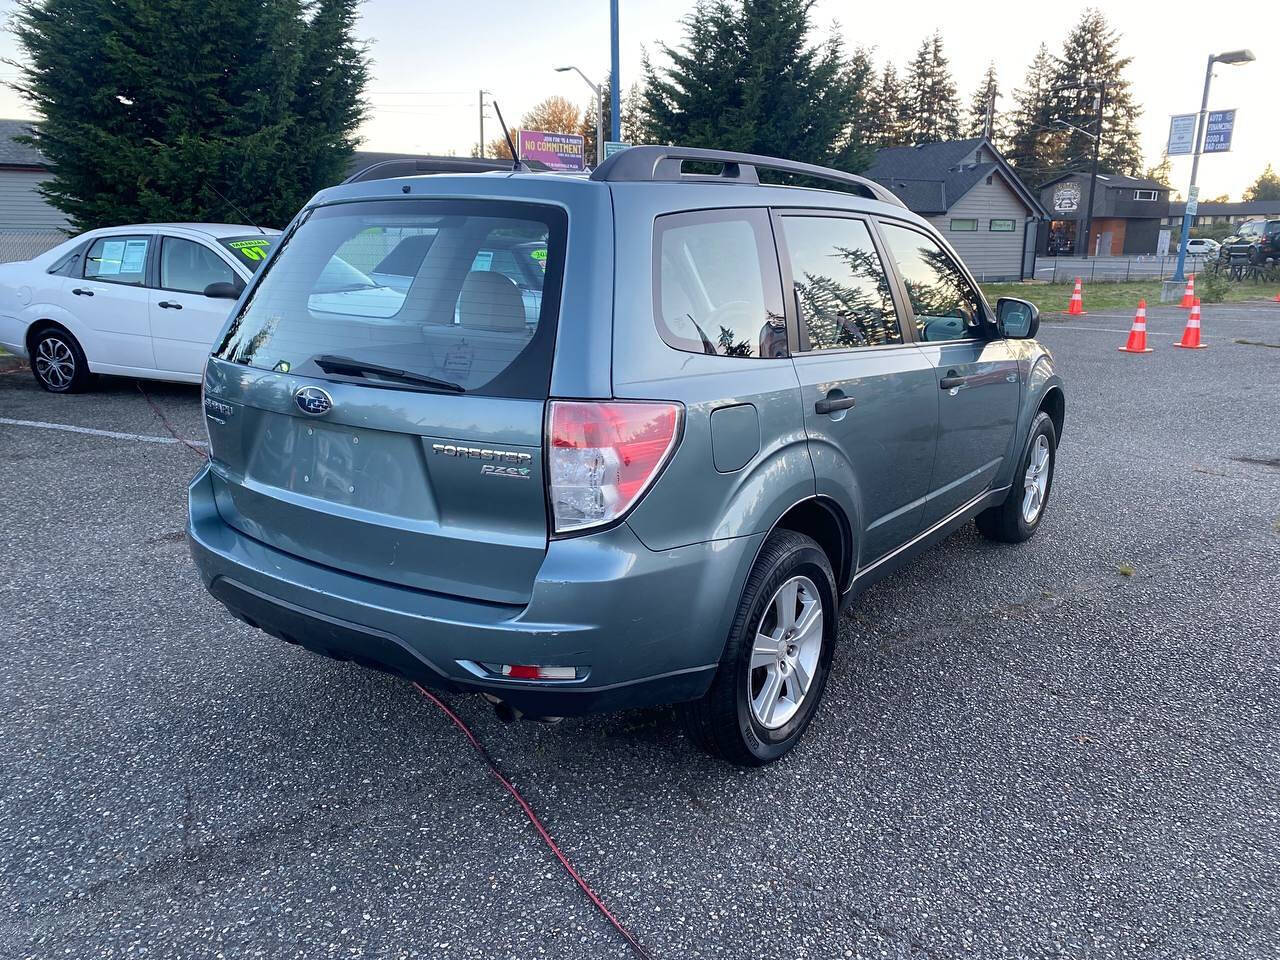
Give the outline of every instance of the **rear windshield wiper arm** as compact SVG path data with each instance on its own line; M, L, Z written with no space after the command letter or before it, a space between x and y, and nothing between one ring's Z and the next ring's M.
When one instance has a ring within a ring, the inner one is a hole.
M346 373L361 376L368 374L423 385L450 392L465 393L465 388L458 383L393 367L337 355L320 355L311 359L314 363L327 373Z

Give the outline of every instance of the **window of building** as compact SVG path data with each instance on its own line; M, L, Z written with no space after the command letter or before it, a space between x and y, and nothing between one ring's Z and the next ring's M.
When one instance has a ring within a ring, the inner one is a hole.
M975 218L952 218L950 228L952 232L973 232L977 230L979 221Z
M1158 191L1150 189L1139 189L1134 191L1134 199L1144 201L1155 201L1158 197Z
M780 277L768 214L756 208L674 214L658 218L655 229L655 257L657 273L656 324L664 341L677 350L732 357L786 357L788 352Z
M786 216L782 220L801 326L809 350L835 350L903 343L903 339L890 290L888 277L865 223L858 219L810 216Z
M991 219L989 226L990 232L1016 232L1016 223L1014 219Z

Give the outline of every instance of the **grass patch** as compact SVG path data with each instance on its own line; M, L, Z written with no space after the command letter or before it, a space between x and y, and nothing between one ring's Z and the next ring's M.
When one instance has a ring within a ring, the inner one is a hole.
M1132 577L1136 572L1134 567L1126 564L1116 566L1119 574L1125 577Z
M1146 299L1148 307L1160 305L1161 281L1136 281L1138 282L1085 284L1083 292L1084 309L1088 312L1126 312L1135 310L1140 299ZM1069 306L1074 284L1001 283L982 285L984 293L993 305L999 297L1010 296L1030 301L1038 307L1046 320L1053 320L1055 314L1064 314ZM1224 297L1225 302L1240 302L1271 299L1280 293L1280 284L1237 283L1230 285ZM1205 305L1203 309L1210 309L1212 305Z

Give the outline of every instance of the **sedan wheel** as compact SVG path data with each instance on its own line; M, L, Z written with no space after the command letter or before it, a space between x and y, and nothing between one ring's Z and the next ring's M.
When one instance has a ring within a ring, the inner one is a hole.
M31 368L41 386L50 392L61 393L75 392L83 389L89 379L89 372L84 355L78 344L70 334L60 329L48 329L38 334L30 356Z

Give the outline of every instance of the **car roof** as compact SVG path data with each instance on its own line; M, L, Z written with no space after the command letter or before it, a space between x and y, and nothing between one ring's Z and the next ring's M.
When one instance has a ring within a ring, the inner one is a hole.
M251 225L219 223L178 222L126 224L95 229L94 234L135 231L153 231L161 229L201 234L212 239L221 239L260 233L260 228ZM268 236L278 235L280 231L270 228L262 228L261 232Z

